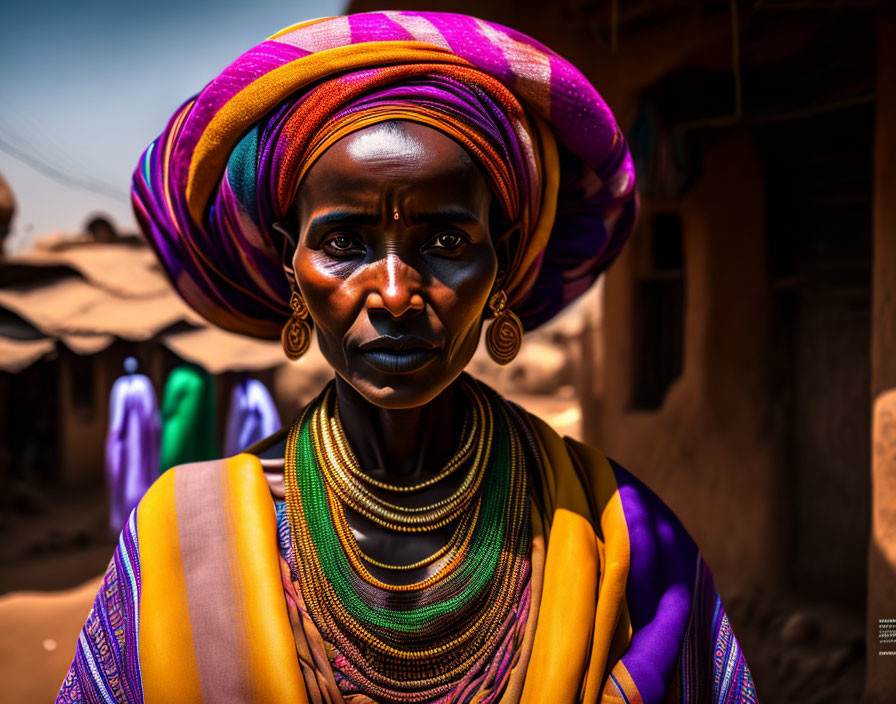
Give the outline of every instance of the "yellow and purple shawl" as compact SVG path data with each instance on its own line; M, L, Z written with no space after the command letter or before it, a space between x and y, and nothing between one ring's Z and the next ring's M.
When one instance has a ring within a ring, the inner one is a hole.
M227 460L189 465L165 473L131 515L77 645L75 657L57 702L232 702L370 704L363 694L342 694L334 678L332 655L291 585L289 528L281 504L275 504L257 456L242 454ZM707 570L696 548L673 514L643 484L593 449L558 435L542 422L530 416L531 435L541 460L532 516L531 593L524 635L502 673L496 673L501 704L645 703L682 702L754 703L757 699L750 674ZM468 691L447 701L481 702L483 691Z
M310 21L284 29L242 55L176 112L161 135L147 148L134 175L132 197L136 217L176 289L193 308L217 325L243 334L276 339L289 315L289 286L281 265L286 240L273 225L288 219L302 175L329 146L350 132L386 120L411 120L439 129L463 145L480 166L503 213L506 236L495 245L508 270L505 286L511 306L528 330L542 323L586 290L620 250L633 226L636 208L633 160L610 111L595 89L574 66L533 39L497 24L458 14L413 12L377 12Z

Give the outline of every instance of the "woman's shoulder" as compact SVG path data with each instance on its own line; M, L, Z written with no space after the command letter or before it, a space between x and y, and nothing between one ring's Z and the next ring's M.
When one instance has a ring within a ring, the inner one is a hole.
M634 486L636 490L652 493L642 482L616 462L609 458L599 449L567 435L561 436L552 425L537 415L511 402L531 427L539 449L542 461L549 463L557 472L567 468L573 470L577 478L594 488L595 482L601 483L609 481Z
M724 611L709 570L696 545L672 510L644 482L595 448L571 438L561 438L546 422L531 414L526 413L555 477L556 502L568 501L576 481L589 501L604 581L609 574L621 575L627 617L632 630L643 635L633 639L623 662L624 670L642 693L652 692L658 702L665 690L674 692L676 667L682 682L707 683L709 693L715 688L721 693L717 701L756 702L756 695L748 667ZM561 486L564 471L573 477L565 488Z
M633 549L674 551L689 561L696 558L697 552L696 546L676 515L644 482L616 461L605 456L599 449L568 436L562 437L546 422L534 414L525 412L538 442L544 470L546 491L552 491L555 504L564 502L573 503L577 490L582 493L595 528L599 529L612 505L616 504Z
M235 456L182 464L171 468L161 474L149 488L139 503L137 509L138 522L144 525L169 520L182 520L185 515L204 513L208 515L235 501L241 502L250 501L254 504L263 505L265 500L270 503L271 494L261 461L256 455L243 452Z

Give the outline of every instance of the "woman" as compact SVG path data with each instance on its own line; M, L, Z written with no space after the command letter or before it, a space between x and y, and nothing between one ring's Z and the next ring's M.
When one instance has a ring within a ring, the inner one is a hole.
M281 336L286 354L296 359L306 350L312 327L336 377L288 429L232 459L182 466L162 476L131 516L81 638L59 701L564 702L756 701L750 676L698 551L673 515L636 479L593 449L567 439L463 373L488 318L487 348L500 364L512 360L524 332L549 319L590 285L623 245L634 220L633 170L625 144L604 102L575 68L525 35L468 16L390 11L321 20L290 27L243 55L175 114L162 136L149 147L135 176L134 203L140 222L179 291L199 312L222 327L262 337Z

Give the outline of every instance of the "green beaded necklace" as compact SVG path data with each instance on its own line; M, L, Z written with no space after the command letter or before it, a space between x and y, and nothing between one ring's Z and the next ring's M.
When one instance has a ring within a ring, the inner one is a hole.
M477 661L493 651L507 632L528 575L530 535L526 475L520 440L503 405L471 381L467 391L482 401L494 434L486 456L484 475L474 496L450 520L458 521L475 510L475 522L466 541L440 562L435 575L417 584L394 587L375 580L356 558L359 549L350 532L344 529L343 501L327 482L323 465L328 459L322 448L333 408L321 402L311 405L292 427L287 444L287 508L297 556L299 589L319 630L346 658L351 676L367 693L398 701L421 701L444 692Z

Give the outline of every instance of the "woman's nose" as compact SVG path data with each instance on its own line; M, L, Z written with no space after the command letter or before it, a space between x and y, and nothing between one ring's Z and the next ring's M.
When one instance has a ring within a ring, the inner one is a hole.
M413 267L409 266L395 252L389 252L376 266L375 280L367 299L368 310L385 309L394 317L399 317L412 312L424 310L424 301L421 294L421 276Z

